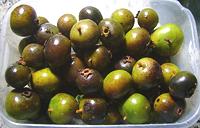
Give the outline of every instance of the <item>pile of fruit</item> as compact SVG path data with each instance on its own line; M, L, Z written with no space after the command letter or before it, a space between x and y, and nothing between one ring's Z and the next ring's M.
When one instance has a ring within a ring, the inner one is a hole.
M46 117L46 121L38 123L50 123L65 124L74 123L74 119L79 119L88 124L123 124L160 123L169 123L177 121L184 113L186 106L185 98L192 97L197 85L197 79L191 72L183 71L176 65L170 62L170 57L178 53L184 39L184 35L181 29L178 25L171 23L166 24L156 28L159 21L158 15L156 11L150 8L145 8L139 12L134 16L130 10L122 8L114 11L109 18L104 19L101 13L97 8L90 6L83 8L79 13L79 21L71 14L64 14L59 18L56 26L48 22L46 18L37 16L36 11L30 5L20 5L13 10L10 17L10 26L13 32L18 35L24 37L19 44L19 52L21 56L17 62L9 66L5 73L5 79L8 85L15 88L6 95L5 106L6 111L9 116L18 120L30 120L35 122L42 117ZM136 20L140 27L134 27Z

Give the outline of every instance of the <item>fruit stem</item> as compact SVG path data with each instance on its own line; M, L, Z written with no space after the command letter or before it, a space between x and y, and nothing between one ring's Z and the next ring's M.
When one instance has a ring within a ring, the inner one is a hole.
M103 30L101 35L105 36L103 37L108 37L110 34L109 28L104 26L102 28Z
M78 113L82 113L83 111L83 109L80 109L76 110L77 115Z
M26 66L26 62L24 61L22 57L20 57L20 59L16 62L21 65Z

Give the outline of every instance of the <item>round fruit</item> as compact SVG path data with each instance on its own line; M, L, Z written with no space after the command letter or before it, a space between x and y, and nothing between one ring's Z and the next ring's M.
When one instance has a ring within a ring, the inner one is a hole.
M183 42L184 36L184 35L181 28L178 25L170 23L162 26L157 29L151 34L151 38L155 52L162 56L174 56L179 50Z
M110 52L106 47L102 46L99 47L92 52L86 55L85 56L85 63L86 63L88 67L95 69L101 72L102 72L110 65L111 61L111 56L112 56Z
M157 86L159 83L161 79L162 81L163 76L162 75L162 71L159 63L153 59L151 58L146 57L144 58L143 58L137 61L134 66L132 72L133 81L137 86L138 89L147 89Z
M108 125L117 124L121 123L122 122L122 118L119 112L118 113L118 109L117 111L115 106L114 106L110 108L109 108L105 118L104 124Z
M171 63L165 63L161 65L161 67L164 79L165 84L169 85L170 80L179 72L180 72L179 66L178 68L175 64Z
M7 94L5 102L5 108L8 115L16 119L21 120L25 120L37 118L38 114L39 116L40 106L40 99L38 95L34 92L26 88L27 89L17 90L13 90Z
M119 9L118 9L113 12L111 18L115 20L117 22L121 24L125 33L129 31L134 25L135 19L134 21L134 16L130 10L123 8Z
M60 80L49 68L45 68L40 70L39 70L33 73L32 74L32 84L33 90L34 88L37 92L42 93L51 93L56 91L56 89L57 91L60 85Z
M174 97L181 98L187 98L191 97L194 93L195 90L197 86L197 79L194 74L191 73L187 71L183 71L179 72L173 77L169 83L169 88L170 94L174 96Z
M35 34L38 28L37 17L37 15L35 11L32 7L28 5L23 4L18 6L11 12L10 21L10 26L13 32L18 35L21 36L27 36Z
M46 41L52 36L59 33L59 32L58 28L54 25L50 23L45 23L41 25L36 34L36 37L39 43L40 42L42 44L46 43L44 42Z
M158 96L154 102L154 110L158 115L157 119L159 122L163 122L168 123L174 122L181 117L185 110L186 103L184 99L176 99L172 97L169 93L164 93L159 96Z
M75 111L78 113L80 113L81 118L85 123L90 124L100 124L104 122L107 111L107 104L105 100L101 98L84 98L80 100L79 106L79 110Z
M25 87L25 84L26 86L29 82L31 78L31 69L30 71L29 67L19 64L14 64L10 66L6 69L5 75L6 83L7 81L8 85L12 86L14 88L21 89Z
M126 71L130 73L132 73L132 71L133 67L136 62L136 60L130 56L126 55L128 56L125 56L121 59L115 64L115 69L121 69Z
M22 58L24 62L25 60L26 65L34 68L41 68L44 64L44 56L43 49L44 51L44 46L43 46L39 44L32 43L28 45L27 45L24 49L22 53Z
M96 8L92 6L86 6L88 7L84 7L79 13L79 20L86 19L88 19L93 20L96 24L100 24L99 23L103 18L101 12Z
M32 43L36 43L37 42L35 37L33 36L29 36L24 38L20 41L20 42L18 46L19 53L22 54L24 48L28 45Z
M76 79L76 84L81 91L81 92L85 94L89 94L97 92L102 89L103 83L103 79L99 72L95 70L87 68L86 68L84 69L83 69L79 71L78 72Z
M38 23L39 27L40 26L45 23L49 23L49 22L45 17L39 16L37 17Z
M60 32L64 35L68 37L69 37L70 31L72 27L77 21L75 16L71 14L65 14L63 15L59 18L57 22L57 26Z
M75 113L78 107L78 103L76 101L74 97L66 93L59 93L55 95L50 101L48 110L48 114L51 120L55 123L59 124L63 124L70 123L75 115Z
M75 24L74 25L71 30L70 33L70 38L73 44L74 45L79 48L82 49L84 48L85 49L93 47L97 44L100 34L98 27L96 23L89 19L83 19L85 20L81 20Z
M62 65L68 64L66 63L70 60L71 50L71 45L70 40L66 37L60 34L56 34L54 35L46 42L44 50L44 55L47 62L50 66L50 67L54 68L64 66Z
M106 18L108 19L104 19L98 24L101 35L100 36L100 40L102 41L103 45L104 45L114 54L120 53L120 55L122 50L123 52L124 42L124 36L125 34L121 25L117 22L112 19Z
M134 124L146 123L148 122L150 118L150 114L151 108L150 104L146 97L141 94L137 93L135 93L131 95L122 105L120 109L121 109L121 114L123 117L123 119L129 123Z
M137 19L138 17L138 22L139 26L148 30L148 31L152 31L157 25L159 21L159 19L158 15L155 10L154 10L150 8L146 8L141 11L139 13Z
M148 31L143 28L134 28L127 32L125 36L126 42L125 40L126 44L126 48L129 55L135 56L135 57L144 55L144 54L147 50L150 40L150 36Z
M131 88L133 83L131 75L127 72L123 70L117 70L110 72L105 78L103 84L103 88L104 92L108 98L114 99L118 99L122 97L127 94L130 89Z

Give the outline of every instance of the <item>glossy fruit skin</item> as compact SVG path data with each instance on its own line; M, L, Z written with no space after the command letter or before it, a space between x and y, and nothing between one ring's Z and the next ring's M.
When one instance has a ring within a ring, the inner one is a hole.
M134 25L135 20L134 17L133 13L129 10L124 8L121 8L116 10L112 13L111 17L112 19L121 24L125 33L129 31Z
M163 79L162 72L160 65L157 61L151 58L145 57L146 58L141 58L141 59L137 61L133 67L132 73L133 81L137 86L135 86L139 89L141 89L143 90L151 88L157 86L162 79Z
M39 27L40 26L45 23L49 23L49 22L46 18L42 16L38 16L37 18L38 22Z
M53 68L60 67L67 64L70 59L71 51L71 44L70 40L66 37L60 34L56 34L51 37L50 38L46 43L45 45L44 52L45 59L50 66L51 67Z
M20 41L20 42L18 46L19 53L22 54L24 48L28 45L32 43L36 43L37 42L35 37L33 36L29 36L24 38Z
M107 111L107 103L104 99L100 98L84 98L80 100L79 106L80 114L81 118L85 123L90 124L102 124L104 122ZM78 112L79 114L79 111L77 111Z
M131 87L132 87L133 81L131 75L127 72L123 70L115 70L111 72L105 77L105 78L103 82L103 88L104 92L108 98L113 99L118 99L122 97L127 94Z
M103 85L103 79L99 72L93 69L86 68L84 69L83 69L79 71L78 72L76 79L76 84L82 93L87 94L89 94L97 92L101 90Z
M157 114L158 118L157 116L157 121L161 122L170 123L174 122L180 118L184 112L185 111L186 103L184 99L176 99L172 97L169 93L164 93L159 96L158 96L154 102L154 110Z
M68 37L69 37L70 31L72 27L77 21L75 16L71 14L65 14L63 15L59 18L57 22L57 26L60 32L64 35Z
M135 124L147 123L148 122L150 118L150 114L151 108L150 104L146 97L141 94L137 93L135 93L131 95L122 105L121 110L121 114L122 116L128 123Z
M40 45L41 44L32 43L28 45L27 45L24 49L22 53L23 62L24 60L26 64L26 65L34 68L41 68L44 64L44 54L43 49L44 51L44 46Z
M163 63L161 66L162 71L164 79L165 84L168 85L169 85L170 80L179 72L180 72L180 68L174 64L172 63Z
M138 17L138 22L139 26L148 30L148 31L152 31L157 25L159 21L159 19L158 15L156 11L150 8L146 8L141 11L139 13L137 19Z
M71 29L70 34L70 39L75 46L81 49L85 49L94 47L97 44L100 34L97 24L93 21L89 19L85 19L81 20L75 24L74 25Z
M50 23L45 23L41 25L36 34L37 41L42 44L46 43L44 42L46 41L52 36L59 33L59 32L58 28L54 25Z
M76 101L74 97L66 93L59 93L55 95L50 101L48 110L48 114L50 118L54 123L59 124L63 124L70 123L73 118L78 107L78 103Z
M44 69L39 70L33 73L32 74L32 79L31 84L34 90L39 93L45 93L43 94L47 93L48 94L53 93L59 89L60 83L61 83L59 78L48 68L44 68Z
M69 64L69 68L67 68L66 73L65 71L63 76L64 78L67 82L68 83L72 85L76 84L75 83L75 81L77 77L77 75L80 70L85 68L85 65L82 60L78 57L76 56L78 55L75 54L71 55L71 63Z
M82 9L81 10L79 13L79 20L86 19L88 19L93 20L96 24L100 24L99 23L103 18L101 12L95 7L91 6L87 6Z
M101 72L105 71L105 70L111 63L111 56L112 56L110 52L106 47L102 46L101 46L97 48L93 51L85 55L84 60L88 67L95 69Z
M197 86L197 79L195 75L190 72L186 71L180 71L182 72L178 72L171 80L169 84L169 88L170 94L174 96L174 97L181 98L189 98L193 95L195 90Z
M27 120L35 118L39 115L40 107L40 99L37 93L34 92L29 89L26 88L26 89L19 90L15 89L8 93L6 97L5 104L5 108L8 115L18 120Z
M30 82L31 76L31 69L30 71L29 67L21 65L22 64L16 64L18 63L11 65L6 69L5 75L5 79L8 84L9 85L13 87L14 88L21 89Z
M182 30L179 26L175 24L170 23L162 26L157 29L151 34L151 38L155 52L162 56L174 56L179 50L183 42L184 36L184 34Z
M110 18L106 18L108 19L104 19L98 24L101 35L100 36L100 40L102 41L103 45L107 47L110 51L111 49L112 54L114 55L118 54L122 52L124 47L124 38L125 34L121 25L117 22Z
M12 31L16 34L20 36L27 36L35 34L35 33L37 30L38 26L37 19L37 15L35 11L32 7L28 5L23 4L18 6L11 12L10 21L10 26Z
M147 50L150 40L150 36L148 31L143 28L134 28L132 29L126 33L125 37L126 47L128 54L133 56L135 57L144 55Z
M136 62L136 60L130 56L127 55L125 56L118 61L115 65L115 69L119 69L117 70L121 69L126 71L130 73L132 73L132 71L133 67Z

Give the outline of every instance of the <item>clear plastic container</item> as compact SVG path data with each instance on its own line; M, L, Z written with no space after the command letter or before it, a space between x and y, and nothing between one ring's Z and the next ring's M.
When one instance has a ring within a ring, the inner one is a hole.
M53 128L76 127L119 127L123 128L128 127L150 127L167 127L171 128L174 127L179 128L188 127L195 123L199 119L200 115L200 85L198 85L194 95L189 99L187 99L187 105L186 110L184 114L178 121L174 123L158 124L144 124L134 125L130 124L122 125L108 125L110 126L102 125L72 125L38 124L33 124L29 122L17 121L7 116L4 109L4 102L7 91L10 89L6 87L6 83L4 78L4 74L5 70L8 65L13 63L19 58L19 54L17 48L21 37L16 36L11 30L9 24L9 20L10 12L18 5L23 3L28 4L35 8L37 12L38 16L44 16L52 23L56 25L58 19L62 14L67 13L71 13L78 17L79 10L84 7L90 5L97 7L103 14L104 18L108 18L115 9L120 8L128 8L136 15L138 10L141 10L142 8L149 7L154 8L158 13L160 21L159 20L160 25L167 23L174 23L180 25L184 33L185 39L180 51L177 55L172 58L172 61L178 65L181 69L193 72L196 76L200 84L200 50L197 32L196 25L194 18L189 10L181 6L179 2L175 0L125 0L127 1L119 0L72 0L68 1L64 0L22 0L13 6L4 17L0 35L0 100L0 114L3 119L4 123L8 126L14 128L34 128L38 127L47 128Z

